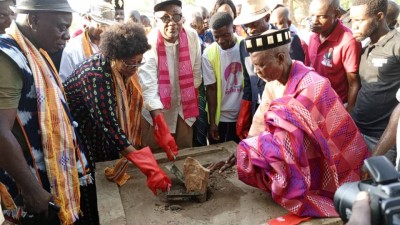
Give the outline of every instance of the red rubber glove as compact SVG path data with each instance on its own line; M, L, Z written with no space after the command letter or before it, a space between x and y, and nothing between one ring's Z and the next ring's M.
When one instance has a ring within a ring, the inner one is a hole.
M166 152L167 156L170 161L173 161L176 155L177 157L178 153L178 148L174 139L171 134L162 114L160 113L153 119L154 125L154 133L155 139L161 148Z
M154 195L157 195L157 188L164 192L170 189L171 183L170 178L166 175L164 171L160 169L149 147L146 147L140 150L134 151L125 156L128 160L136 165L147 177L147 186L153 191Z
M242 100L241 105L241 109L240 109L237 121L236 128L236 132L237 136L241 139L243 139L247 138L248 134L251 124L251 112L252 110L251 105L251 101L247 100Z

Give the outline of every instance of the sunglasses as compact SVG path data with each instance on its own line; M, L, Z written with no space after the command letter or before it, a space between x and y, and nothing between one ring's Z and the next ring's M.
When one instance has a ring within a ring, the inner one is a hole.
M177 23L178 22L180 22L182 18L182 14L173 14L175 15L171 15L173 16L171 17L167 15L165 15L163 16L158 18L164 23L166 24L168 23L172 21L170 20L172 20Z
M139 68L139 67L144 65L146 62L144 58L141 60L143 61L138 64L128 64L124 61L122 59L122 61L124 65L127 69L131 69L131 70Z

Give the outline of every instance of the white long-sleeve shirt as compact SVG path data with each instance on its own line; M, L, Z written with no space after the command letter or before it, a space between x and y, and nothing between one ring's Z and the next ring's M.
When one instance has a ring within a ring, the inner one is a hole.
M156 29L148 35L149 43L152 47L151 50L147 51L144 55L146 62L139 70L139 75L142 88L144 103L144 108L142 112L145 119L151 124L153 124L151 116L149 112L158 109L162 109L163 115L171 133L175 133L178 115L183 119L183 110L181 100L179 81L179 72L178 68L179 62L179 39L174 43L165 42L166 51L168 62L168 67L171 85L171 108L168 110L162 108L164 108L158 92L158 57L156 49L157 34L158 30ZM194 84L195 88L199 87L202 81L201 72L201 49L199 39L196 31L191 28L185 27L184 28L188 37L190 56L194 78ZM186 118L185 122L190 126L192 126L196 119L195 117Z
M81 62L82 62L87 59L86 58L84 54L82 43L82 37L85 33L82 33L69 41L63 51L61 60L60 65L59 75L63 83L72 73L78 66ZM93 53L97 53L99 50L98 46L91 42L90 43Z

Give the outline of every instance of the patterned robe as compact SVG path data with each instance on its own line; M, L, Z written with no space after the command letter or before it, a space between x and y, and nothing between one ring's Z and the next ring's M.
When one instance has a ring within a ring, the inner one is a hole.
M370 156L367 147L358 129L343 105L339 97L331 87L328 80L320 76L310 68L306 67L300 62L294 60L283 97L271 102L270 108L264 116L265 126L265 131L257 136L242 141L237 150L237 167L240 180L248 184L270 192L274 200L288 210L299 216L326 217L333 217L338 216L333 205L333 196L338 187L345 182L356 181L360 179L360 170L364 159Z
M55 187L51 185L58 178L53 174L49 175L49 168L47 164L41 134L45 132L40 127L39 113L43 113L38 108L38 102L43 101L44 97L38 94L38 88L35 84L35 78L26 57L23 53L24 52L14 39L7 35L0 35L0 50L9 56L21 70L23 77L23 86L21 92L21 96L18 107L16 121L18 122L13 126L18 126L25 135L25 140L29 150L23 152L25 159L30 169L45 190L54 194ZM76 172L74 166L70 174L77 173L81 187L85 186L93 186L93 178L84 151L83 147L76 148L79 143L75 143L75 150L75 155L70 152L63 158L58 161L60 165L66 165L69 160L73 160L69 165L76 165ZM4 184L16 205L17 208L3 209L3 213L8 219L12 218L18 220L26 215L23 206L23 200L20 191L13 178L5 170L0 170L0 182ZM73 121L63 95L60 95L60 101L63 109L67 115L67 124L72 127ZM53 70L49 70L53 74L47 74L48 78L56 80L56 75ZM74 218L69 218L75 221L79 215L73 214ZM70 193L77 189L70 189L66 188ZM56 173L57 176L64 176L64 174ZM67 158L70 156L75 156L75 159ZM75 199L78 194L74 193ZM75 140L76 134L74 134L74 142ZM76 150L81 148L81 152Z

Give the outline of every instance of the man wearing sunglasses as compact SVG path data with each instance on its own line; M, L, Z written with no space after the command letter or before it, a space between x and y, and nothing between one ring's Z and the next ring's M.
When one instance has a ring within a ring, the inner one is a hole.
M142 144L149 147L153 150L160 148L170 154L169 160L173 160L173 155L178 155L178 148L186 148L192 146L193 134L192 126L196 119L199 113L196 90L201 83L201 52L200 43L196 31L189 27L184 27L182 19L182 3L178 0L164 0L158 2L154 7L154 15L156 23L156 28L148 36L152 49L144 54L146 62L140 69L139 74L142 84L144 104L142 130Z

